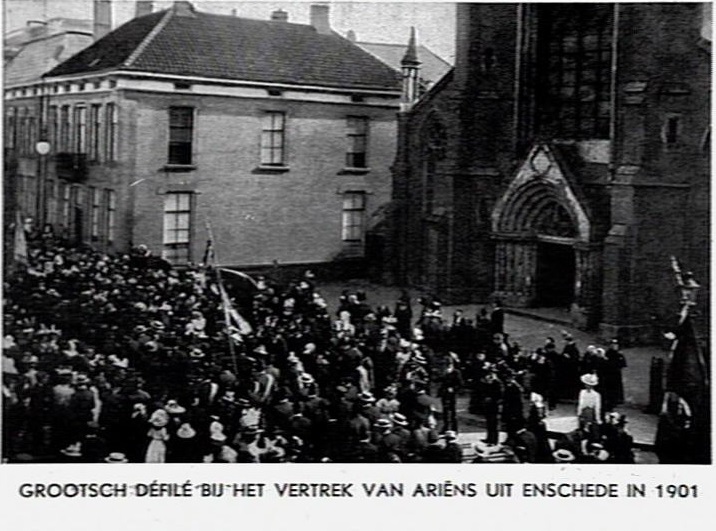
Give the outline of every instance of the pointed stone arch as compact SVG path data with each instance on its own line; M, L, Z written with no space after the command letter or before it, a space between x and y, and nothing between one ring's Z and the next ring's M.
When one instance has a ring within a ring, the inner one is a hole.
M599 255L590 244L591 224L587 211L579 199L579 191L574 189L566 172L547 144L541 144L534 147L493 209L491 219L493 237L496 241L495 254L495 296L514 306L557 305L571 306L581 312L585 307L589 310L594 306L593 295L598 272ZM564 288L564 295L558 303L545 302L550 291L554 289ZM560 272L544 274L545 268L565 266Z
M533 149L526 163L521 167L516 176L495 206L492 215L492 229L494 234L521 236L541 234L551 236L572 238L576 241L588 242L590 238L591 226L587 213L569 184L564 172L546 145L540 145ZM545 221L551 220L555 223L550 226Z

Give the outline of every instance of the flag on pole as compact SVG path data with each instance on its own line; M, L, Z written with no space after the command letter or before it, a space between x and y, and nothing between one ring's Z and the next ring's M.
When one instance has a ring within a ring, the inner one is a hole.
M23 222L19 211L17 211L14 233L14 258L17 263L26 264L28 263L28 253L27 242Z
M710 463L710 413L709 380L708 368L690 313L684 310L674 335L666 381L664 402L657 431L655 446L661 462L696 463Z
M241 335L245 335L250 334L253 330L249 322L240 315L238 311L234 308L228 295L223 285L221 283L219 287L226 324L227 328L234 327L238 330Z
M230 269L223 268L219 268L221 272L230 273L238 276L250 282L255 288L260 289L257 281L247 274L243 272Z
M213 245L213 241L211 237L207 238L207 242L202 262L203 266L209 266L214 264L215 259L215 255Z

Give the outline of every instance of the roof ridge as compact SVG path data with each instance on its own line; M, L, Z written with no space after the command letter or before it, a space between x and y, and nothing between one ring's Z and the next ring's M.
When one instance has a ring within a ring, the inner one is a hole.
M164 28L168 23L174 13L174 9L168 9L164 16L144 38L136 48L122 64L124 68L129 67L134 63L154 39Z

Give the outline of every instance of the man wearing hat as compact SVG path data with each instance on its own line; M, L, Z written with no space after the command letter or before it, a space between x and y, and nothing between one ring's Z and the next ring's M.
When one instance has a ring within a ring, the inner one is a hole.
M600 383L598 378L595 374L589 373L581 376L580 379L585 388L580 391L577 409L577 416L579 420L580 426L586 427L595 424L601 424L602 421L601 396L594 388Z
M408 419L402 414L397 412L390 416L393 427L393 433L399 437L401 441L400 446L404 455L407 452L412 436L411 432L408 428L409 424Z
M503 384L498 378L493 367L486 374L483 388L484 406L484 413L486 422L487 436L484 442L489 445L496 445L499 441L499 414L503 396Z
M394 455L402 459L404 454L404 450L401 439L397 434L393 433L392 427L392 423L389 419L381 418L374 423L373 439L375 445L378 449L379 455L379 461L384 463L393 462Z
M602 387L602 391L605 411L609 411L624 402L624 389L622 373L623 369L627 367L626 358L620 350L618 339L613 339L605 353L604 360L601 367Z
M611 412L607 414L606 421L602 428L605 448L609 454L609 462L617 464L634 464L633 442L633 438L626 430L626 425L627 421L625 415L615 412Z
M439 395L442 401L442 411L444 424L443 429L448 430L458 431L457 408L457 396L463 384L462 374L459 368L457 368L454 359L450 357L440 383Z
M445 442L442 452L442 462L447 463L462 463L463 457L463 451L461 446L457 441L457 433L452 430L447 430L442 436Z

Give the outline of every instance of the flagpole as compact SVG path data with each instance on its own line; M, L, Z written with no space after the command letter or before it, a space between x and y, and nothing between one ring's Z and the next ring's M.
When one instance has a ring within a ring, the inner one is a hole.
M230 330L230 323L229 308L226 306L228 297L224 288L221 273L221 269L218 265L218 256L215 249L213 233L210 221L207 217L206 222L206 226L209 238L209 243L210 247L205 260L208 264L210 258L209 253L213 256L214 267L221 296L224 315L224 323L227 336L234 374L238 376L238 367L235 350L235 346L231 337Z

